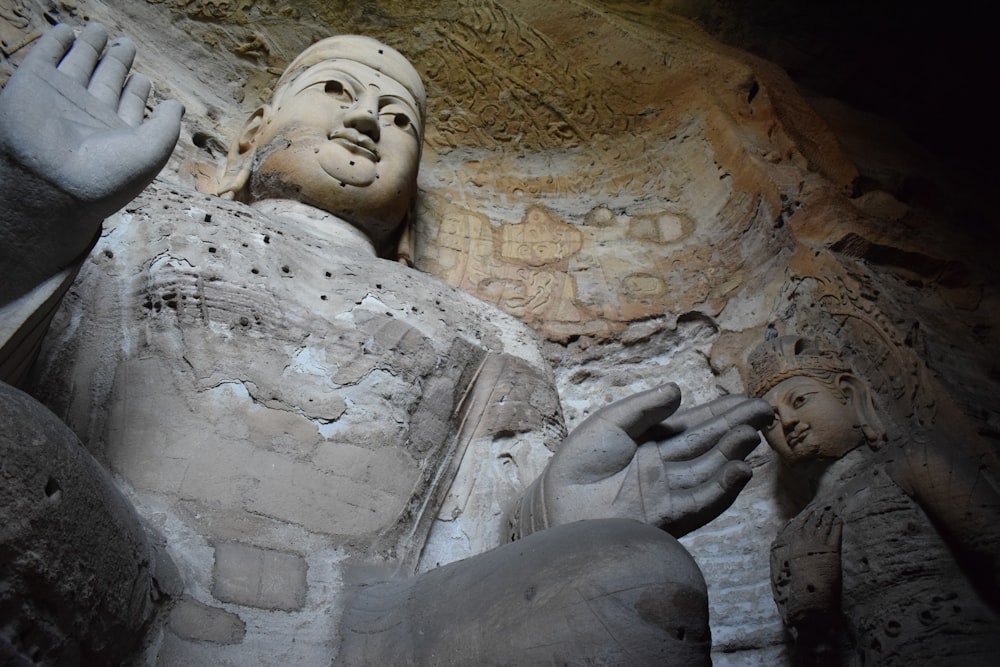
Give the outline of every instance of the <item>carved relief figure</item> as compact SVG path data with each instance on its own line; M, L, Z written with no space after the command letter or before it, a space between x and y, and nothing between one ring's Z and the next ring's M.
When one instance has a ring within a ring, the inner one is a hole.
M994 478L945 433L891 432L884 425L865 380L855 375L836 355L799 336L781 336L756 347L748 358L748 383L751 394L765 398L774 408L775 420L763 433L785 466L786 480L805 479L808 499L800 511L782 530L771 547L771 576L775 600L796 645L796 657L800 664L988 664L1000 649L1000 600L996 565L1000 564L1000 500Z
M53 311L111 212L135 200L104 232L123 242L94 259L110 269L87 278L71 344L52 353L39 382L43 393L59 396L68 422L129 491L127 502L97 465L82 475L132 512L130 503L163 535L184 587L166 585L168 565L149 572L157 550L118 538L100 546L138 562L132 600L178 598L161 633L146 638L147 659L179 663L340 661L346 664L675 661L689 665L708 662L707 593L697 565L674 538L710 520L727 507L751 475L743 457L758 444L756 429L771 417L766 402L732 396L680 412L678 387L666 384L600 409L566 437L549 371L524 326L481 302L391 260L412 214L424 121L424 90L416 71L396 50L367 37L339 36L320 41L295 59L279 80L272 101L252 115L231 149L217 192L233 201L154 186L139 195L166 160L178 134L180 107L164 102L144 121L148 79L128 74L135 48L92 24L79 34L59 26L42 38L0 96L3 347L0 356L9 383L23 379ZM95 546L77 538L106 517L110 501L85 504L66 537L80 549L0 565L14 614L2 634L4 655L50 660L102 656L89 631L72 620L83 613L59 586L63 571L101 567ZM443 496L457 479L470 480L468 558L413 576ZM152 605L135 603L113 612L123 625L116 658L141 643ZM52 471L52 456L6 438L3 457L21 462L9 475L22 481L25 469ZM492 445L513 433L527 453L516 476L499 473ZM39 410L5 412L4 434L58 419ZM54 493L61 474L48 472L45 512L79 501L73 493ZM47 636L32 635L33 614L55 604L73 611L51 616ZM46 540L24 525L2 551L17 554L17 539ZM87 600L107 597L100 580L84 579ZM41 568L52 578L45 587L30 588ZM70 435L58 447L75 449Z

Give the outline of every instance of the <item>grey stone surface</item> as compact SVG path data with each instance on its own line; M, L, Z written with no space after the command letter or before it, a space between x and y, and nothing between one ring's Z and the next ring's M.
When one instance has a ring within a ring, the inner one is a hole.
M266 216L248 206L155 185L124 213L107 220L108 242L83 269L81 288L89 294L75 345L52 350L45 374L54 379L67 371L74 381L45 383L72 422L129 485L133 502L163 529L192 599L211 608L224 607L246 622L246 640L225 645L166 632L156 654L168 662L289 661L307 664L328 658L338 632L340 563L347 555L413 568L449 480L471 462L472 491L464 515L481 532L465 553L480 551L501 542L502 520L496 507L507 502L536 474L563 433L551 380L529 332L512 319L427 276L340 244L315 221ZM521 439L528 453L514 472L489 454L495 427ZM292 581L268 589L271 563L257 555L296 550ZM212 546L238 543L253 554L246 572L226 570L233 552ZM90 384L107 410L94 410L95 401L72 389Z
M83 662L112 664L124 659L139 645L158 608L165 602L156 582L156 559L140 518L106 472L80 444L79 440L55 415L27 395L0 382L0 642L0 655L6 661L18 657L31 663L56 664Z
M100 60L109 36L103 27L95 23L82 32L78 40L69 26L57 26L35 45L0 94L0 217L0 241L6 246L4 283L0 284L0 306L22 296L46 279L80 259L91 246L102 220L136 196L164 166L179 136L182 108L178 102L166 102L147 122L142 119L151 82L139 73L127 80L136 47L126 38L112 41Z
M47 382L72 377L64 404L67 417L118 474L140 508L158 507L193 600L233 605L247 624L247 640L230 646L169 633L150 649L166 660L315 660L332 643L338 599L329 595L337 570L322 561L337 549L353 558L391 563L401 573L412 573L444 497L459 479L466 524L483 524L465 547L474 555L498 543L502 512L539 470L564 431L549 372L524 327L475 299L373 255L389 255L401 222L412 213L424 111L409 98L415 72L397 59L382 67L388 48L356 37L320 42L321 55L289 73L235 141L220 192L254 204L228 206L179 189L149 191L106 229L116 248L102 248L82 317L71 323L73 346L44 370ZM578 558L579 568L561 567L576 555L557 527L582 519L629 516L681 533L723 511L746 481L750 470L741 460L753 446L762 408L734 399L664 421L678 405L679 390L645 392L599 411L568 439L520 505L527 524L512 531L543 547L547 584L559 589L563 575L584 580L594 563ZM677 602L627 557L611 557L614 590L609 605L619 627L637 614L662 630L679 621L698 645L690 659L704 659L709 646L702 587L695 610ZM614 632L588 641L577 657L629 654L685 659L687 649ZM466 560L462 573L491 572L489 587L472 602L505 616L505 550ZM597 550L638 547L646 539L627 531L606 533L595 528ZM653 559L668 569L693 567L683 548L672 542ZM524 456L493 457L492 442L513 437L522 441ZM67 71L80 65L77 50L101 51L90 29L65 59ZM556 623L574 603L570 589L542 614ZM489 622L472 608L453 619L443 611L437 622ZM446 639L438 632L424 650L460 645L461 636ZM439 605L443 588L429 585L419 596ZM647 591L654 597L620 610L621 594L642 598ZM555 654L531 636L531 655ZM98 68L93 84L103 96L103 69ZM477 655L458 652L444 658L455 663ZM292 544L302 556L277 553ZM513 615L510 623L531 623L528 617ZM585 608L604 593L585 596Z
M730 506L753 474L744 459L759 443L757 429L771 423L774 412L766 402L738 396L724 397L703 405L679 410L681 392L675 384L665 384L598 409L569 434L540 477L523 494L520 502L512 508L507 518L512 540L552 526L581 520L611 517L636 519L661 528L679 537L711 521Z
M192 598L185 596L178 600L171 610L168 623L168 629L183 639L205 641L224 645L241 643L246 633L246 624L239 616L224 609L203 604Z
M158 95L181 98L187 107L182 142L163 177L186 185L202 175L272 85L275 73L311 40L329 33L362 32L380 37L414 57L433 89L421 180L418 265L522 317L554 339L550 352L569 426L601 405L669 379L679 381L687 401L700 402L743 390L731 364L772 325L783 331L826 331L866 351L895 390L913 389L877 342L882 334L856 325L877 320L890 322L898 348L923 359L945 390L929 392L937 409L950 397L995 437L998 432L993 334L998 330L994 244L963 241L951 232L992 217L967 214L977 197L991 210L989 187L949 194L938 175L952 176L883 122L829 99L802 98L777 67L711 41L670 11L713 3L663 2L580 3L446 0L434 3L335 3L307 0L273 10L274 3L3 0L3 73L10 71L52 16L82 24L85 16L98 17L141 43L139 69L154 78ZM710 588L716 665L782 664L783 629L771 597L766 545L787 518L776 498L778 458L764 445L748 457L755 475L732 508L715 521L683 538L705 572ZM475 515L503 512L484 499L505 497L502 474L525 467L528 450L516 435L483 443L484 458L503 462L489 492L458 477L440 510L422 568L456 560L489 540ZM552 251L550 230L583 238L580 252ZM839 4L833 11L851 25L851 40L870 18ZM737 15L774 2L726 8L726 24L754 33ZM214 524L240 540L247 526L242 517ZM947 47L929 49L914 32L925 62L947 55ZM76 344L71 325L49 344L55 349ZM844 72L845 48L821 50ZM964 114L960 104L928 85L940 103ZM946 123L933 129L940 141L957 145ZM927 203L955 211L955 221L928 210ZM796 28L785 24L781 44L795 41ZM181 499L176 505L198 515L196 503ZM543 232L534 244L522 233L529 229ZM98 252L120 250L109 238ZM540 209L551 225L534 225ZM288 526L259 515L259 524ZM337 468L328 447L323 461ZM69 303L87 296L73 289ZM978 144L969 149L992 159Z
M413 578L355 587L344 618L344 644L338 659L347 665L390 664L508 665L513 664L710 665L707 593L700 569L684 548L664 532L632 520L606 519L567 524L536 533L473 558L446 565Z
M301 555L269 549L262 549L236 543L218 543L215 548L215 564L213 572L213 593L219 600L266 609L295 610L304 606L306 591L306 562Z

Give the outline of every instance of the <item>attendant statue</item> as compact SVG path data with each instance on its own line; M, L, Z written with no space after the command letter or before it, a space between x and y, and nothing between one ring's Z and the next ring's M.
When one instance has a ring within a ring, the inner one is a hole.
M771 576L775 600L796 647L796 658L799 664L839 665L990 664L1000 649L1000 577L1000 498L994 478L944 432L889 432L865 380L857 376L834 352L820 349L812 340L787 335L759 345L748 358L748 384L751 395L764 397L774 408L774 422L763 432L771 448L781 457L784 480L805 479L809 496L801 510L781 531L771 546Z
M710 644L705 584L695 563L674 538L712 519L732 502L751 474L744 459L771 413L765 402L732 396L679 412L680 390L668 383L599 409L566 437L550 371L521 322L394 260L404 224L412 221L426 97L417 72L397 51L368 37L336 36L317 43L295 59L234 142L218 182L218 197L155 183L139 194L165 162L178 135L180 108L166 101L143 120L148 80L128 72L135 49L124 39L107 46L104 28L92 24L79 33L57 26L40 40L0 96L4 346L8 382L23 379L51 313L101 230L101 221L131 200L126 212L106 220L102 245L81 273L72 310L33 372L34 384L117 480L117 489L98 465L86 473L133 516L139 538L106 540L102 548L76 538L106 513L110 500L78 506L54 467L52 448L20 447L14 478L32 468L44 480L37 503L55 513L75 506L75 520L60 525L81 548L9 564L18 542L2 542L4 598L18 609L42 608L41 594L29 585L43 570L64 609L41 640L32 636L30 613L14 614L3 650L29 660L62 658L69 643L84 660L100 655L70 595L57 595L65 571L101 571L104 549L138 562L134 605L114 609L122 623L171 595L172 608L160 626L148 612L122 632L124 651L142 641L146 660L182 664L342 664L707 663ZM451 518L464 534L453 563L420 560L437 534L439 506L458 488L464 500ZM5 424L59 420L40 409L5 413ZM86 581L88 601L104 594L100 578ZM177 569L156 565L161 541Z

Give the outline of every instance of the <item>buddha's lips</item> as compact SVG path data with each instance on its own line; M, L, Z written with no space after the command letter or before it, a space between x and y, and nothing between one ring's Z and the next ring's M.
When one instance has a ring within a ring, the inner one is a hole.
M334 133L328 138L345 146L350 151L369 158L374 162L378 162L380 158L375 142L368 136L350 129L346 129Z

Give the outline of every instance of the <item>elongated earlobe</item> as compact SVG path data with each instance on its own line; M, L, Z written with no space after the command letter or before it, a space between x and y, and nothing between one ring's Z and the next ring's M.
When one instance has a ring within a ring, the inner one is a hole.
M239 137L230 148L225 164L218 172L216 180L215 194L226 199L241 199L249 181L257 148L256 140L270 115L271 111L270 106L265 105L256 110L246 123Z

